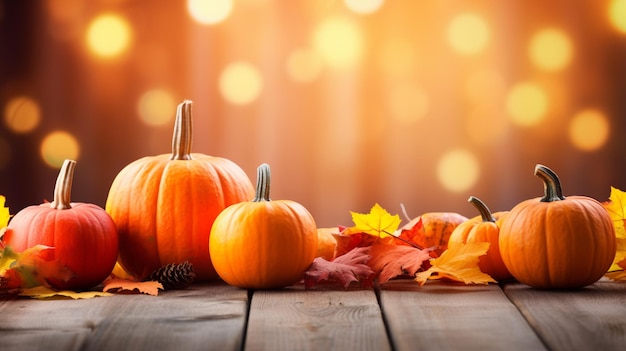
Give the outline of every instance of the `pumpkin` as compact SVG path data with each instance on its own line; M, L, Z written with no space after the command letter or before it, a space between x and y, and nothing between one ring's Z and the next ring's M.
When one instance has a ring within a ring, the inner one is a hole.
M315 220L304 206L292 200L270 200L269 194L270 184L270 170L267 164L258 166L256 194L254 200L232 205L218 215L211 231L209 248L215 269L221 278L230 285L242 288L255 289L268 289L285 287L298 282L315 258L318 246L318 235Z
M462 223L468 220L468 218L460 214L453 212L428 212L414 219L404 226L404 228L411 228L416 225L420 219L422 222L422 227L412 240L416 244L420 247L426 249L435 248L432 252L436 257L442 254L447 248L450 236L456 227Z
M448 245L463 244L475 242L486 242L490 244L487 253L479 258L478 265L481 271L489 275L497 281L504 281L512 277L505 265L500 254L499 245L499 236L501 220L509 211L504 211L492 213L482 200L472 196L467 200L479 211L479 215L468 220L456 227L449 238Z
M340 235L337 227L332 228L318 228L317 232L318 236L318 243L316 257L321 257L328 261L332 261L336 256L337 246L338 244L335 235Z
M499 246L503 261L512 275L520 282L536 288L549 289L563 289L578 288L594 283L604 275L612 264L616 251L616 242L613 224L607 211L599 202L592 198L584 196L563 196L560 180L555 172L543 165L537 165L534 174L543 180L545 192L544 196L523 201L515 206L504 219L500 229Z
M178 105L173 136L172 153L145 157L130 163L117 174L109 190L105 208L116 223L120 236L119 263L124 270L138 279L144 279L157 269L168 264L189 261L194 267L199 282L217 278L210 259L208 246L211 227L216 216L225 208L232 204L250 199L254 193L254 189L248 177L240 167L228 159L191 152L192 136L192 102L187 100Z
M71 202L71 190L76 160L65 160L60 170L56 183L52 202L29 206L18 212L10 222L2 239L5 245L9 246L14 250L20 252L37 245L53 246L52 260L58 262L69 270L71 275L68 279L62 278L63 274L46 270L41 271L50 285L61 290L79 290L88 289L102 282L112 271L118 255L118 236L115 224L105 210L95 204Z

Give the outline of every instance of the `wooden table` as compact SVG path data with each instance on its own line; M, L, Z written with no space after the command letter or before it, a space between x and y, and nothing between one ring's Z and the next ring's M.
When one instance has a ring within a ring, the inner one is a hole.
M58 299L54 300L14 299L0 300L0 350L313 350L544 350L626 350L626 284L602 280L591 286L577 291L540 291L518 283L483 286L465 286L439 282L428 283L421 288L411 281L395 281L379 289L357 290L306 290L299 286L277 291L247 291L219 283L196 285L184 290L160 292L159 296L137 295L120 295L81 300Z

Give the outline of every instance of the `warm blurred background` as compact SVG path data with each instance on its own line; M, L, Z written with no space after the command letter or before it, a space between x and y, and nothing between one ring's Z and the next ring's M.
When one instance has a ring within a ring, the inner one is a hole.
M64 158L77 159L72 200L104 205L109 186L120 168L141 157L170 152L175 105L187 98L194 101L194 151L229 158L241 166L254 181L257 166L264 161L272 166L272 198L298 200L314 214L320 226L351 225L349 210L366 213L375 202L395 214L403 203L411 217L429 211L455 211L471 217L477 214L466 201L470 194L483 199L493 211L508 209L521 200L543 194L541 182L532 175L535 163L544 163L560 175L566 195L585 195L607 200L611 186L626 189L626 0L575 1L329 0L89 0L1 0L0 11L0 194L6 195L12 212L51 199L58 169Z

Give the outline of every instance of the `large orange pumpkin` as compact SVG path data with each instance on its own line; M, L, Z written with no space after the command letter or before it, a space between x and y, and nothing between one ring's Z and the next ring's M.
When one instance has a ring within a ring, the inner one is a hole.
M52 202L27 207L18 212L10 222L2 239L5 244L14 250L20 252L37 245L53 246L53 259L68 268L71 273L69 281L55 271L43 270L50 276L45 276L49 284L58 289L66 289L77 290L88 289L102 282L111 272L116 262L118 251L118 237L115 224L109 215L99 206L88 203L72 203L70 198L74 171L76 163L74 160L65 160L57 179Z
M269 200L270 172L267 163L258 167L258 175L256 196L252 201L239 203L226 208L215 220L211 233L209 246L215 269L223 280L231 285L243 288L262 289L281 288L298 282L315 257L318 249L318 235L315 220L303 205L290 200Z
M456 227L449 238L448 245L462 244L476 242L486 242L490 244L487 254L480 257L478 265L482 272L488 274L497 281L504 281L512 277L505 265L500 254L499 245L499 234L501 222L500 219L508 213L508 211L504 211L492 213L483 201L471 195L468 201L479 211L479 215L468 220Z
M121 170L111 185L105 207L117 225L120 237L119 263L125 271L140 279L146 278L151 272L167 264L188 261L193 264L199 282L217 278L210 259L208 246L211 227L216 216L229 205L250 199L254 193L253 185L243 170L230 160L191 152L192 130L191 101L185 101L178 106L171 153L141 158L131 163Z
M612 264L616 251L616 242L613 224L607 210L597 200L584 196L563 196L559 176L546 166L537 165L534 173L544 181L545 196L520 202L512 209L503 221L500 231L499 246L503 261L510 272L518 281L536 288L557 289L578 288L594 283L604 275Z

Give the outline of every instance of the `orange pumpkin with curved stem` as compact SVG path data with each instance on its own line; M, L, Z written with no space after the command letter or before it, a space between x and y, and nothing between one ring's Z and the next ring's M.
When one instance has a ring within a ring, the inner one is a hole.
M520 282L536 288L555 289L579 288L594 283L604 275L612 264L616 251L616 241L613 223L606 209L595 199L584 196L563 196L559 178L550 168L537 164L534 174L543 180L545 192L544 196L524 201L516 205L505 218L500 229L499 246L503 261L512 275Z
M5 244L20 252L37 245L53 246L53 259L65 266L72 272L68 281L59 275L45 277L49 284L58 289L82 290L91 288L104 280L111 272L116 262L118 251L118 236L115 224L105 210L96 205L88 203L71 203L70 198L74 171L76 163L74 160L65 160L57 179L52 202L27 207L17 213L10 222L2 239Z
M119 172L111 185L105 207L117 225L120 236L120 247L119 262L123 269L137 278L144 279L153 271L167 264L188 261L193 264L199 282L217 278L209 256L209 235L215 217L225 208L232 204L248 200L254 195L254 188L244 171L228 159L191 152L192 130L191 101L185 101L178 106L172 145L172 153L142 158L131 163Z
M501 221L499 220L509 212L506 211L491 213L488 207L478 198L472 196L467 200L479 211L480 215L474 217L459 225L451 234L448 244L449 247L456 244L462 244L476 242L486 242L491 243L486 254L480 257L478 265L482 272L488 274L497 281L502 281L513 278L501 258L499 247L499 236Z
M318 236L316 224L311 214L299 203L289 200L269 200L270 172L267 163L258 167L258 175L256 196L252 201L239 203L226 208L216 219L211 231L209 247L215 268L221 278L230 285L243 288L262 289L281 288L298 282L315 258L318 247Z

